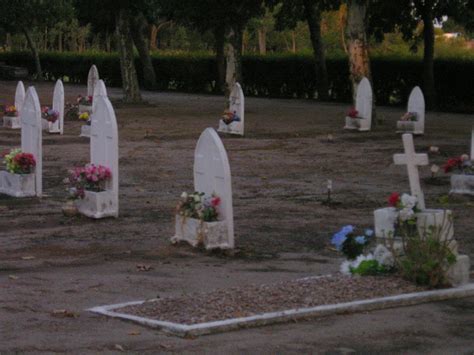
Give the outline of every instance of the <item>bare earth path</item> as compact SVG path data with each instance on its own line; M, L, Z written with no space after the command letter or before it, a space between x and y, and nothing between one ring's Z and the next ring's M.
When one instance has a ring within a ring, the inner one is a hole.
M95 221L84 218L66 218L60 213L66 194L62 181L69 167L86 163L89 156L88 140L78 137L81 122L66 121L65 136L44 135L44 199L18 200L0 195L0 352L117 352L121 349L132 352L267 353L312 352L343 353L352 349L359 352L426 353L473 353L474 298L352 315L341 316L202 337L197 339L181 339L121 321L102 318L83 311L92 306L254 283L270 282L335 272L340 262L339 256L328 248L329 237L342 225L351 223L361 227L371 226L373 209L383 205L391 191L407 192L409 188L405 169L391 165L391 155L402 150L401 139L394 133L395 122L404 109L378 108L378 115L385 122L369 134L347 133L341 130L347 106L288 100L246 99L246 138L223 137L232 170L235 221L238 250L234 256L206 254L184 246L170 247L169 238L173 233L173 209L181 191L192 189L193 150L200 133L205 127L215 127L225 102L220 97L165 93L144 93L148 105L129 107L114 101L120 129L120 218ZM473 116L428 112L426 135L415 140L417 152L427 152L430 145L440 146L441 154L429 159L440 165L450 156L468 153ZM474 258L474 199L458 197L446 200L450 180L444 176L435 185L426 180L423 185L428 207L441 207L443 202L455 212L455 232L461 250ZM20 144L19 132L0 128L0 151ZM13 102L15 82L0 82L0 105ZM37 85L42 105L50 103L53 89L52 82ZM335 206L322 206L327 179L333 179ZM84 87L65 85L68 101L85 91ZM112 100L120 98L120 90L110 89ZM328 132L335 136L335 143L326 142ZM427 166L420 175L429 179L430 172ZM152 266L151 271L141 271L137 265Z

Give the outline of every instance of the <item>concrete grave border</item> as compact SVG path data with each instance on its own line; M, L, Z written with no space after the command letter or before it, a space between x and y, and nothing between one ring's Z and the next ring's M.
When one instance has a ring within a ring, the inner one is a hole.
M94 307L86 310L91 312L115 318L131 321L146 326L163 330L165 332L181 337L194 336L217 333L251 327L287 322L292 320L305 319L317 317L377 310L414 305L423 303L474 296L474 282L461 286L447 289L435 290L404 294L393 296L355 301L343 303L317 306L306 308L300 308L259 314L252 316L221 320L190 325L157 320L123 313L115 312L115 310L128 306L141 304L147 301L135 301L117 304Z

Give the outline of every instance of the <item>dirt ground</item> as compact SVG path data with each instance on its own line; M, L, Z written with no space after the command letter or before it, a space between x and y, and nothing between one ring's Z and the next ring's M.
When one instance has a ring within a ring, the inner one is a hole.
M373 210L384 205L392 191L409 192L406 168L392 165L392 153L402 152L401 138L395 132L395 122L404 112L403 108L378 108L377 117L384 122L369 133L349 133L342 130L347 105L325 104L295 100L246 99L246 138L223 137L231 165L237 252L232 256L200 252L185 246L170 246L169 239L173 234L173 210L180 193L193 189L192 172L194 148L200 133L205 127L216 127L225 103L221 97L168 93L143 92L148 104L132 107L120 103L121 90L109 89L119 122L120 150L120 218L95 221L79 217L65 218L60 211L67 194L62 183L68 168L89 162L89 140L79 137L80 121L66 121L64 136L43 135L44 196L41 200L0 197L0 352L42 352L105 353L109 352L288 353L296 352L337 354L352 352L431 353L473 353L474 298L357 314L331 317L188 339L175 338L158 331L88 313L86 309L94 306L246 284L278 281L336 272L341 258L327 246L331 234L344 224L371 227ZM468 153L473 116L430 112L427 116L426 135L415 139L417 152L427 152L432 144L440 148L440 155L430 156L430 162L441 164L450 156ZM449 179L446 175L431 181L429 166L420 170L428 207L448 207L454 211L456 237L463 252L474 258L474 198L448 197ZM0 151L20 144L20 132L0 128ZM15 82L0 82L0 104L12 104ZM36 84L42 105L52 101L53 83ZM335 205L324 206L327 179L333 179ZM65 85L67 100L73 101L86 87ZM140 271L139 265L152 266L151 271ZM334 134L334 143L327 142L327 134Z

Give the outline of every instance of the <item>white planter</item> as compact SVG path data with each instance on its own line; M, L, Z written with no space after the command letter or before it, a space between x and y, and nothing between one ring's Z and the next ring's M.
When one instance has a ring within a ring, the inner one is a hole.
M225 249L229 249L228 240L228 229L226 221L208 222L204 222L198 219L185 217L176 214L175 219L175 235L170 239L174 243L184 241L195 247L202 243L206 249L217 249L215 248Z
M102 192L85 191L85 195L83 199L79 199L75 200L75 204L77 208L80 213L91 218L98 219L108 217L118 217L118 207L115 202L114 195L112 191L100 191Z
M0 193L15 197L27 197L36 196L35 181L35 174L13 174L6 171L0 171Z
M452 219L452 213L450 210L432 209L427 209L416 214L417 218L417 228L421 236L426 235L426 233L431 232L435 235L439 236L439 240L453 239L454 231ZM377 238L389 238L394 236L395 229L394 227L397 220L397 212L395 208L391 207L385 208L374 210L374 216L375 234Z
M3 126L8 128L15 129L20 129L21 127L21 122L20 117L14 116L4 116L3 119Z
M243 135L243 131L242 122L236 121L238 122L232 122L228 124L227 124L223 122L225 121L221 120L219 122L219 126L218 131L221 132L226 133L239 135Z
M397 131L401 133L401 132L406 133L413 133L415 130L415 121L397 121Z
M450 193L452 193L474 195L474 175L472 175L454 174L456 175L451 175L450 182L451 180L451 188Z
M361 119L359 118L354 118L347 116L346 115L345 122L345 129L359 130L361 126Z
M49 123L46 119L42 118L41 120L42 126L42 130L45 131L49 131Z
M88 105L80 104L79 103L78 108L79 113L88 112L88 113L92 113L92 105Z
M85 125L81 126L81 132L80 136L82 137L86 137L90 138L91 132L91 126L89 125Z

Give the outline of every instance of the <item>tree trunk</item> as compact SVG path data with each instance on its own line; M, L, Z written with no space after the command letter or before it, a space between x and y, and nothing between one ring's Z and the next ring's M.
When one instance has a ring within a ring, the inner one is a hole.
M224 28L216 28L214 32L215 40L215 47L216 59L218 78L218 82L216 86L216 91L221 92L225 92L226 72L225 48L225 32Z
M59 52L62 52L63 50L63 40L62 31L59 31L58 36L58 48Z
M24 27L23 32L25 36L29 47L33 55L35 63L36 71L36 76L39 81L43 80L43 77L39 53L36 46L35 45L34 41L32 40L30 32L25 28Z
M138 83L137 75L134 63L134 59L133 44L130 31L130 15L126 6L118 10L116 16L116 31L118 48L120 60L122 82L122 86L124 94L124 101L132 103L141 101L141 96Z
M241 66L242 44L242 40L243 30L238 26L232 26L226 35L226 44L225 48L226 60L225 92L226 97L228 97L233 87L236 82L242 83L242 70Z
M259 28L258 31L258 38L259 54L261 55L265 55L266 53L266 29L264 28Z
M370 64L366 31L367 10L368 6L368 0L348 0L347 18L346 35L348 39L349 65L350 73L353 89L353 95L355 100L357 85L364 76L371 80Z
M310 0L303 0L304 7L312 44L315 61L318 89L318 99L323 100L328 100L328 75L326 66L325 49L321 34L321 11L318 5Z
M425 3L422 16L424 27L423 33L424 41L423 71L423 89L426 102L427 109L433 109L435 104L436 95L434 73L434 54L435 38L432 10L430 4Z
M151 90L156 88L156 76L149 50L147 38L146 34L148 25L144 16L141 12L140 14L134 17L131 22L131 32L136 49L137 48L142 66L144 88Z
M150 27L150 42L149 47L150 45L150 50L157 50L157 42L158 28L156 25L152 24Z
M296 35L295 31L291 31L292 46L291 51L292 49L292 53L296 53L297 48L296 43Z

